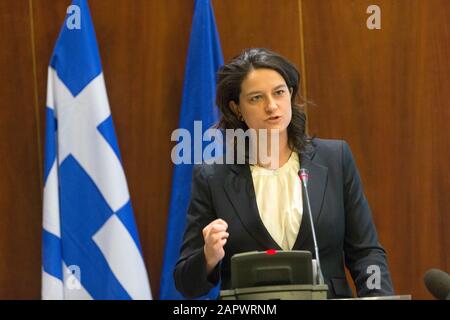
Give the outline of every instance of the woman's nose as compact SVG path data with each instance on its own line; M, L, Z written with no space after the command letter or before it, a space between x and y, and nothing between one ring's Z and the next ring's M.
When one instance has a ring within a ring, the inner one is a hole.
M273 98L269 98L266 104L266 112L271 113L276 110L278 106L277 105L274 99Z

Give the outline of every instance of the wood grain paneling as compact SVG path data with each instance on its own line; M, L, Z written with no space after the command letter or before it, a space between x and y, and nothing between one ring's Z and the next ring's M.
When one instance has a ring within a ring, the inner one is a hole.
M450 179L447 161L450 148L448 131L445 125L450 119L450 95L447 89L450 85L450 30L448 23L450 16L450 3L446 1L400 1L326 1L304 0L303 4L308 98L314 101L318 107L309 108L310 131L324 137L346 139L350 143L359 167L381 240L387 251L396 293L412 294L414 298L430 298L423 284L423 275L428 268L436 267L449 271L449 221L450 201L445 194L450 188ZM381 9L382 30L368 30L366 26L366 8L371 4L378 4Z
M281 1L265 0L214 0L213 3L216 20L221 40L223 53L225 61L229 61L233 57L237 55L245 48L258 47L265 47L282 54L299 68L301 67L300 35L299 16L299 2L296 0L285 0Z
M2 168L0 187L0 299L30 299L38 296L40 291L40 256L41 202L40 177L34 90L33 63L30 37L31 31L28 1L0 1L0 42L2 46L0 57L0 160Z

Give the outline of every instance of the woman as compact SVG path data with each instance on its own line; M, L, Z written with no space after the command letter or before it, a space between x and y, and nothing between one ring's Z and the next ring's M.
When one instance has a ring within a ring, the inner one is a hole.
M363 192L358 172L347 142L335 140L310 139L305 132L306 116L295 102L299 87L299 74L295 67L284 58L266 49L248 49L218 71L217 103L221 113L219 128L278 132L278 153L264 163L257 157L257 164L202 164L194 168L192 190L183 245L174 273L176 287L185 297L192 298L204 295L221 280L222 289L230 288L230 258L236 253L271 249L282 250L306 250L314 252L312 236L306 207L303 203L301 183L298 174L300 167L308 169L310 178L308 186L323 276L329 289L328 298L353 296L346 279L344 265L349 269L356 286L358 296L391 295L393 291L384 250L379 244L368 204ZM374 265L380 272L380 286L367 286L367 280Z

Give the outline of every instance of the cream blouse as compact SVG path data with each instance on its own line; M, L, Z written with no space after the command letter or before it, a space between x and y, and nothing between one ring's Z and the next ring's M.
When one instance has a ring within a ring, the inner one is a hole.
M292 250L300 228L303 211L302 193L301 182L298 174L300 167L299 159L297 153L292 152L290 158L284 165L279 168L274 170L265 168L255 165L250 166L256 197L257 204L260 217L264 225L272 237L283 250Z

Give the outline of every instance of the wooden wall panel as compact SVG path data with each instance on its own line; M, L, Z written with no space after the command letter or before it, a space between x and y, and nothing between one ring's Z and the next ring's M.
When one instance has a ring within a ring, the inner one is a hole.
M233 57L239 54L243 49L253 47L265 47L275 51L285 56L300 68L301 57L300 44L299 3L297 0L284 0L280 1L266 0L214 0L213 3L216 20L221 40L224 57L225 61L229 61Z
M449 271L449 221L450 201L445 194L450 188L450 179L448 167L449 146L449 135L445 124L450 120L450 95L447 89L450 85L450 30L448 23L450 16L450 2L437 0L429 1L379 1L351 0L327 1L303 0L307 88L308 96L317 106L308 109L311 132L323 137L346 139L350 144L359 167L381 240L387 251L396 293L413 294L413 298L430 298L423 284L423 276L426 270L434 266ZM366 8L371 4L378 4L381 9L382 30L368 30L366 26Z
M40 291L40 236L41 224L40 163L38 152L37 128L34 89L33 65L32 61L30 21L28 1L0 1L0 42L2 46L0 57L0 160L2 169L0 185L0 299L26 299L37 297Z

